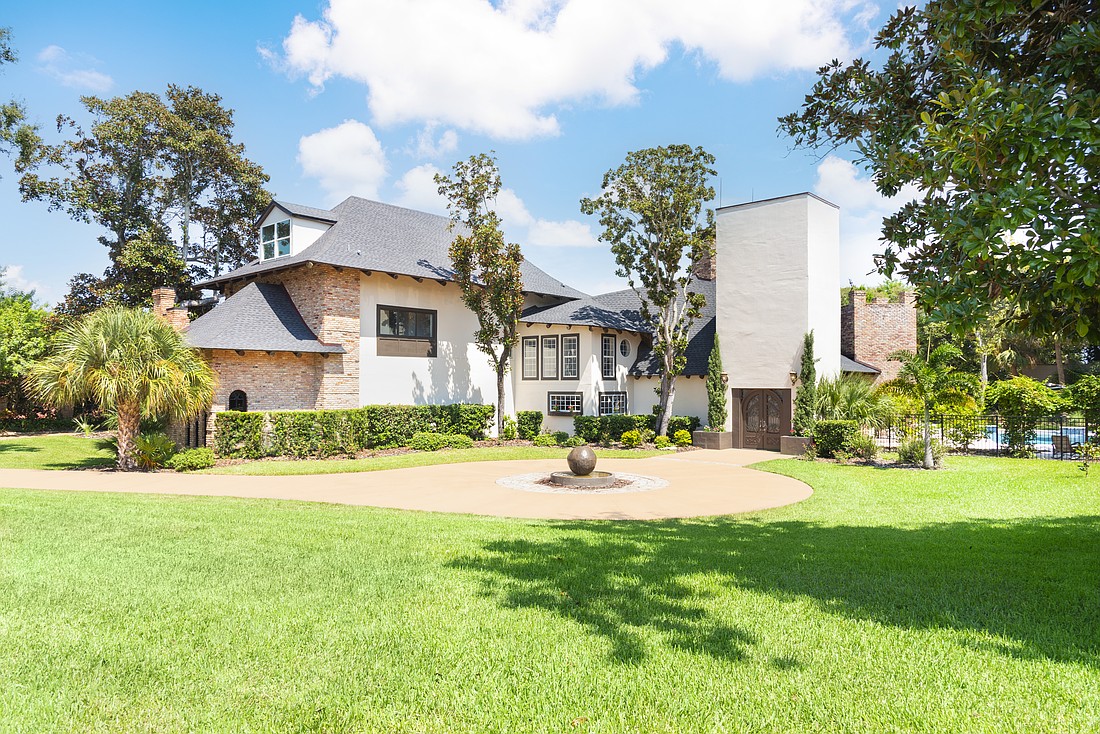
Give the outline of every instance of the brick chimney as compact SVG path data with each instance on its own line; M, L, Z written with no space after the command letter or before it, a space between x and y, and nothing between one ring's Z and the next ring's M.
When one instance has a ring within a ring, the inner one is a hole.
M692 272L695 277L701 280L712 281L716 279L716 250L712 252L700 259L692 268Z
M163 319L178 331L182 331L189 325L190 321L187 308L176 308L176 293L173 288L164 288L157 288L152 291L152 310L155 315Z
M853 289L849 293L849 301L841 307L841 353L852 359L879 369L881 373L876 382L894 379L900 369L900 363L886 359L888 355L897 350L915 351L917 346L915 294L911 292L902 292L897 303L884 298L877 298L871 303L867 302L866 291Z

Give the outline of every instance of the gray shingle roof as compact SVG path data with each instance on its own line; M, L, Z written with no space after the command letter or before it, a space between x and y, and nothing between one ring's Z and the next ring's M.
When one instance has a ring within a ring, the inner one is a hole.
M185 334L187 343L196 348L319 353L341 353L345 351L340 345L322 345L303 319L284 287L278 284L265 284L252 282L210 311L191 323Z
M264 219L272 207L279 207L293 216L310 219L334 223L336 220L332 211L284 201L274 201L260 218L261 222Z
M199 287L212 287L222 283L308 262L440 280L454 280L448 250L453 238L448 218L350 196L330 211L319 210L281 202L275 203L290 211L293 206L299 211L311 210L310 218L328 217L334 224L306 249L295 255L264 261L255 261L235 270L198 284ZM526 260L522 267L524 290L528 292L571 299L584 298L585 294L564 284Z
M709 357L714 343L716 324L716 281L696 280L692 287L694 291L704 295L706 303L699 318L695 320L688 335L688 345L686 351L687 363L682 375L706 376ZM638 356L629 373L635 375L655 376L660 374L659 362L648 343L643 343L638 352Z
M881 374L881 370L874 367L841 355L840 360L841 372L853 373L872 374L874 375Z
M522 315L521 321L527 323L577 325L626 330L649 334L650 330L641 318L639 297L633 290L627 289L569 302L554 306L530 309ZM684 375L705 375L709 356L713 346L715 330L715 308L716 286L714 281L696 280L692 289L704 295L706 302L700 318L695 321L689 333L689 341L686 354L687 362ZM650 344L643 342L630 373L637 375L657 375L660 371Z

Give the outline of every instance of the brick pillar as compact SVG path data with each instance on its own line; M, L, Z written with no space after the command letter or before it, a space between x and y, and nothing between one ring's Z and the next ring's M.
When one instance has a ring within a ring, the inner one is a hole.
M710 254L702 258L693 266L692 271L695 277L701 280L712 281L716 279L716 252L711 252Z

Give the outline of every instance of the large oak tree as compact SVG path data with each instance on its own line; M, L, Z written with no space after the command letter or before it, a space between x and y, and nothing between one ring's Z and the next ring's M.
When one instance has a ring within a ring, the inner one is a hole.
M780 119L781 128L799 145L815 149L854 148L882 195L893 196L909 185L920 193L883 222L884 251L876 260L885 275L899 274L917 287L923 308L964 329L983 318L993 303L1006 298L1019 316L1018 328L1037 333L1100 338L1100 96L1100 4L1097 0L933 0L922 7L899 9L877 35L875 60L834 61L822 69L801 110Z

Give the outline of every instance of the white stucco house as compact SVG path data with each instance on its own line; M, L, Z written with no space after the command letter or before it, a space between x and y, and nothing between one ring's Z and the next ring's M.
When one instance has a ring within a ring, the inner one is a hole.
M487 360L471 341L478 320L462 303L447 254L452 235L444 217L353 197L328 210L275 201L257 223L257 260L198 285L224 294L224 301L189 325L187 339L205 354L220 377L212 411L334 409L382 403L409 404L496 401L495 376ZM839 224L837 207L809 193L717 209L717 260L700 269L697 288L708 305L691 332L686 371L677 383L674 413L706 419L705 372L715 333L719 334L731 398L730 428L738 446L778 448L778 436L789 431L793 391L803 334L813 328L817 336L820 375L840 371L840 306L838 296ZM525 304L504 409L543 411L548 429L571 431L573 416L618 413L649 414L656 401L656 366L650 350L651 338L639 317L639 299L631 290L588 296L525 261L523 269Z

